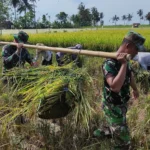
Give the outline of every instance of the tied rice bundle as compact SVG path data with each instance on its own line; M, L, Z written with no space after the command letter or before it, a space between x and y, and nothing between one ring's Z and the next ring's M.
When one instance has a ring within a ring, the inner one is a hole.
M93 110L91 106L92 101L89 100L89 96L87 91L88 87L92 87L92 81L86 70L86 69L77 68L72 64L68 64L68 65L61 67L48 66L44 66L37 68L33 68L24 70L20 69L13 69L5 74L5 78L7 78L8 85L11 85L10 92L16 100L14 102L10 107L8 103L6 108L10 110L8 114L2 118L5 120L6 118L10 121L17 116L21 114L29 115L27 116L30 117L37 113L40 118L47 119L57 118L64 117L74 110L73 113L76 122L82 122L88 124L91 114ZM91 89L92 92L92 88Z

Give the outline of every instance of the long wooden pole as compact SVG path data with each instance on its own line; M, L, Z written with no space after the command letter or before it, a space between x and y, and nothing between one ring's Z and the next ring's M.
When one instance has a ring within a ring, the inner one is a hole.
M63 48L53 47L43 46L31 45L27 44L23 44L23 47L28 48L36 49L45 50L50 50L56 52L70 53L75 54L86 55L90 56L94 56L108 58L114 58L115 60L117 53L113 52L104 52L100 51L84 50L75 49ZM17 46L17 43L11 42L6 42L0 41L0 44L5 45L13 45ZM128 55L127 54L127 59L131 59L130 57L132 56Z

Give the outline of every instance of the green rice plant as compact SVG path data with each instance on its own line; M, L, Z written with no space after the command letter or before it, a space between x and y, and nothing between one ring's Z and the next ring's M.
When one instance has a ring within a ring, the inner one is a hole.
M141 94L139 101L139 102L135 104L137 105L130 106L130 109L128 113L128 122L131 130L130 130L132 138L133 143L135 148L138 149L139 147L143 148L142 147L147 150L149 149L150 145L149 136L150 138L150 130L149 126L150 122L150 112L149 110L150 106L149 104L150 100L150 96Z
M59 47L69 47L79 43L83 45L83 49L95 50L100 51L106 51L110 52L118 50L117 49L120 45L125 35L130 29L106 29L102 30L100 29L98 30L79 31L77 32L68 32L48 33L44 33L34 34L30 34L29 42L33 44L40 43L42 43L48 46ZM140 33L146 38L145 46L149 51L150 49L150 47L148 42L150 38L150 36L149 38L150 30L148 29L142 29L138 28L140 29L134 29L134 31L136 31ZM13 39L12 35L2 35L0 38L0 40L5 41L13 41Z
M150 72L146 70L143 70L140 66L138 62L134 62L133 64L132 62L132 67L136 81L139 85L141 90L141 92L144 92L142 93L147 94L149 90L150 84Z

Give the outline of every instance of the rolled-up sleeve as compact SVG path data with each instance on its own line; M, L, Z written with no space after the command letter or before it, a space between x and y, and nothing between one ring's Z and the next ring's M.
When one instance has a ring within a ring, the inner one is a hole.
M111 61L105 61L102 67L103 72L105 79L108 75L115 76L116 76L116 72L115 63L114 63Z

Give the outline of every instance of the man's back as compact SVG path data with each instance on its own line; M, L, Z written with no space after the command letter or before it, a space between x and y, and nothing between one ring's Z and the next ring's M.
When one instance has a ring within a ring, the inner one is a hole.
M138 55L136 55L133 59L133 60L138 61L142 68L146 70L150 70L147 68L150 67L150 53L148 52L139 52Z

